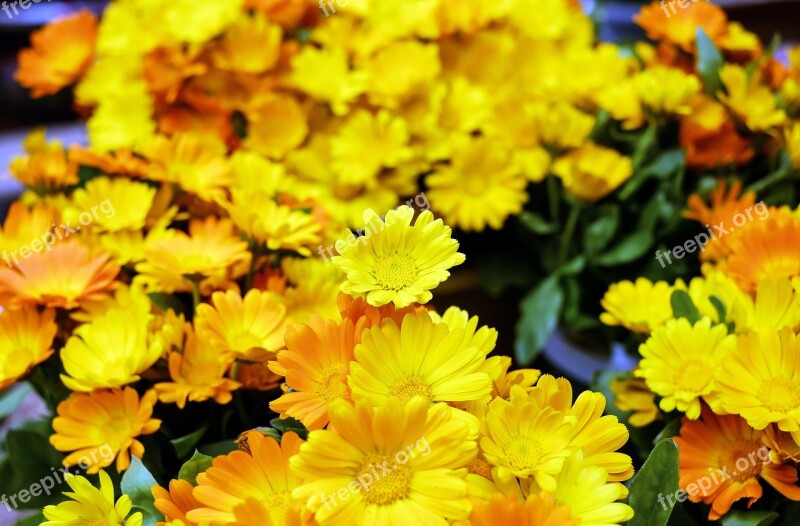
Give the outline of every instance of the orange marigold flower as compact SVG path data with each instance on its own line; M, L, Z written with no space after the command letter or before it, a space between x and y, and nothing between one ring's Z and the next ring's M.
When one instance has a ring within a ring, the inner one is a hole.
M657 0L646 6L643 6L640 12L634 16L634 21L646 31L648 37L654 40L665 40L689 52L693 50L697 27L701 27L711 39L715 40L722 36L727 30L727 18L723 10L714 4L701 2L692 5L690 9L682 9L677 13L670 13L668 4Z
M39 128L30 133L23 142L27 154L13 157L9 166L9 170L18 181L40 193L44 193L55 188L60 188L78 183L77 164L68 157L61 143L56 140L48 142L43 128Z
M169 481L168 490L157 485L152 487L151 491L154 498L154 506L159 512L163 514L167 522L180 521L186 526L198 526L197 523L189 521L186 517L186 513L192 510L202 507L202 504L194 498L193 493L194 486L188 481L179 479ZM166 526L166 522L158 522L156 526Z
M57 332L57 326L55 322L55 312L49 309L40 313L33 307L28 307L21 310L8 310L0 311L0 390L4 389L15 382L34 366L44 361L53 354L53 340Z
M800 500L800 488L796 484L798 478L796 468L788 464L776 465L769 460L769 450L762 442L761 432L753 429L738 415L718 416L704 404L701 418L697 420L682 419L681 435L674 438L680 453L679 461L680 475L679 486L687 492L690 501L710 504L709 519L716 520L728 512L733 504L740 499L748 498L748 508L762 496L763 490L758 478L763 479L784 496L795 501Z
M578 524L579 520L573 517L569 506L557 504L550 494L543 492L534 495L530 495L523 504L516 495L512 493L506 496L500 493L494 494L489 501L473 500L473 509L469 523L473 526L494 526L500 524L519 526L574 526Z
M743 164L749 161L753 156L754 152L751 141L740 136L737 132L733 123L722 105L706 97L701 97L699 103L694 105L693 112L681 119L679 140L681 146L686 149L688 166L697 169L712 168L730 164Z
M49 24L31 34L32 47L21 50L19 54L19 68L15 74L15 78L21 85L32 90L31 95L35 98L53 94L65 87L74 83L90 66L94 57L98 23L96 17L86 9L78 13Z
M121 148L117 149L112 152L97 152L90 149L77 145L69 146L68 155L69 160L79 165L97 168L106 174L113 174L126 175L136 177L144 177L148 171L148 162L142 158L137 156L130 150L126 148Z

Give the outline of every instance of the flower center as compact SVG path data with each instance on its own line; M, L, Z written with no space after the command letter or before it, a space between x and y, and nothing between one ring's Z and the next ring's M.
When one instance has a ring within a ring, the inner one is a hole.
M466 467L469 473L475 474L485 478L491 481L492 480L492 465L486 461L482 454L479 454L477 458L469 463Z
M540 464L543 454L543 448L541 443L537 440L523 436L519 436L512 439L505 451L506 456L512 469L519 472L532 470Z
M680 390L695 393L700 393L705 391L711 382L713 371L706 362L699 360L690 360L683 363L681 368L676 372L675 383Z
M727 468L726 472L730 474L735 481L742 482L760 475L763 461L758 456L758 451L763 446L759 443L751 441L741 440L729 444L724 447L720 453L718 462L721 467Z
M410 484L413 472L407 465L397 463L393 457L386 455L375 455L368 458L357 473L355 480L365 480L367 472L373 481L372 485L363 490L363 499L370 504L384 505L391 504L407 497L410 491Z
M389 290L400 290L413 284L416 278L416 266L414 260L410 255L393 250L387 253L376 262L373 270L375 279L382 288Z
M247 353L250 349L263 346L264 341L251 332L245 331L246 332L241 332L232 336L230 340L230 347L236 352Z
M414 396L421 396L425 398L430 402L433 401L432 395L430 387L421 376L414 375L397 380L389 389L391 395L400 401L401 405L406 405Z
M759 394L759 398L764 405L772 411L786 413L800 405L800 385L785 378L776 377L762 384Z
M290 494L286 492L277 493L265 494L262 501L269 512L272 524L284 524L286 514L291 502Z
M336 365L328 368L323 371L322 376L318 382L318 391L321 397L327 401L342 398L345 394L347 390L347 386L343 378L346 371L346 367L341 365Z

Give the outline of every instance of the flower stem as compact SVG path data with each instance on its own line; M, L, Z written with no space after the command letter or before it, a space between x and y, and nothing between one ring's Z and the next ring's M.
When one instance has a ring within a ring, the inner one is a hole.
M558 262L559 260L559 265L563 265L566 261L569 252L569 248L571 239L574 234L580 214L581 210L580 204L574 203L571 206L568 218L561 238Z

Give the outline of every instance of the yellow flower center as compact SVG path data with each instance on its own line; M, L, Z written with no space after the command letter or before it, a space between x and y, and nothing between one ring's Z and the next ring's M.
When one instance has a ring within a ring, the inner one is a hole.
M327 368L323 371L322 376L318 382L318 391L321 397L327 401L342 398L347 391L347 387L342 378L345 366L339 365Z
M232 335L230 339L229 344L232 349L237 352L245 353L251 349L257 347L261 347L263 344L263 339L258 338L254 333L247 331Z
M763 462L758 456L759 449L764 446L760 443L751 441L742 440L733 442L724 447L720 453L718 461L720 467L726 468L726 472L732 476L732 480L739 482L743 482L751 478L760 476Z
M800 385L782 377L776 377L762 383L758 396L763 404L772 411L786 413L800 405Z
M391 504L408 496L410 489L410 484L413 472L407 464L398 464L393 457L386 455L375 455L368 458L357 473L355 480L368 480L367 474L373 479L373 483L363 491L363 498L368 504L384 505Z
M485 460L481 454L476 459L472 461L466 466L469 473L478 475L485 478L489 480L493 480L491 475L492 471L492 465Z
M399 400L402 405L406 405L414 396L422 396L432 403L433 399L430 387L421 376L413 375L396 381L389 389L391 395L395 398Z
M376 261L373 271L375 279L382 288L388 290L400 290L409 286L415 282L417 274L415 260L408 254L392 250Z
M699 393L704 391L708 386L712 379L713 370L707 363L701 360L690 360L683 363L681 367L676 371L676 378L675 382L679 390L694 393Z
M506 449L505 453L511 468L516 471L525 471L533 469L539 465L544 454L544 450L540 441L526 436L519 436L513 438Z
M291 503L290 493L285 492L284 492L265 495L262 501L269 512L272 524L284 524L286 513Z

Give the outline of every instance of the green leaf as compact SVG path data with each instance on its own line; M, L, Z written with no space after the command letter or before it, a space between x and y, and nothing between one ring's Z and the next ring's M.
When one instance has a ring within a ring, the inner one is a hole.
M617 230L620 220L620 211L618 205L603 207L599 213L599 217L596 219L586 228L584 236L584 245L587 253L591 255L598 253L606 247L613 237Z
M198 447L198 451L203 454L213 457L227 454L238 449L237 445L231 440L224 440L222 441L203 445Z
M277 418L270 421L272 428L280 432L281 436L288 432L293 432L303 439L307 439L308 431L304 425L299 421L291 417L285 418Z
M685 153L682 149L674 148L662 152L649 164L635 171L635 173L622 189L619 194L620 200L627 200L632 194L636 192L647 179L653 177L663 180L669 179L685 167Z
M182 459L190 454L205 433L208 428L208 424L205 424L203 427L187 435L170 441L174 447L177 454L178 458Z
M178 314L188 315L189 311L188 306L179 300L175 295L162 293L147 293L150 299L162 312L166 312L171 309Z
M725 323L727 315L726 308L723 302L719 297L715 295L709 296L709 300L716 310L717 311L719 323Z
M774 512L762 511L731 511L724 516L721 520L722 526L769 526L779 518L779 514Z
M189 481L192 485L196 485L196 479L197 475L207 470L212 465L213 457L203 454L196 450L191 459L185 463L184 463L179 472L179 479Z
M657 444L632 482L629 502L635 513L634 517L628 522L628 526L665 526L672 511L667 495L671 497L674 502L678 488L679 469L678 464L678 448L674 441L667 439Z
M13 386L4 392L0 398L0 419L6 418L8 416L16 410L27 396L34 392L33 388L27 383L21 383Z
M531 211L524 211L519 217L519 221L525 228L534 233L541 235L546 235L554 233L558 230L558 225L548 221L541 216Z
M528 289L533 279L533 269L529 261L520 256L506 253L492 253L482 255L477 258L478 274L481 283L491 295L498 295L508 288L513 286Z
M585 267L586 263L586 257L583 255L579 255L568 261L554 271L554 276L575 276L581 273Z
M523 299L520 305L521 315L516 327L515 353L518 362L523 366L531 364L545 343L557 326L564 299L564 295L559 286L558 277L550 276L543 281Z
M641 257L652 247L654 240L652 232L640 230L628 236L616 246L601 256L595 259L596 264L600 266L614 266L631 262Z
M248 123L243 113L239 111L235 111L232 115L231 119L232 121L232 125L237 136L241 139L246 138L248 134Z
M670 298L674 318L685 318L693 325L702 318L700 313L688 293L683 290L674 290Z
M697 58L696 67L698 74L702 80L705 92L713 98L722 88L719 72L724 62L723 56L712 40L710 39L702 28L698 27L696 30L696 36Z
M667 423L664 428L660 431L653 441L654 445L658 443L664 439L671 438L678 435L681 428L682 418L675 418L675 419Z
M4 477L0 484L4 485L3 490L9 489L8 495L23 490L41 492L34 489L34 485L41 485L44 478L52 476L54 466L57 470L62 464L63 455L55 450L49 442L47 436L36 431L25 429L11 430L6 438L9 467L2 470L11 476L10 480ZM49 495L42 493L36 496L30 495L30 499L25 502L17 501L21 509L39 509L48 504L54 504L61 500L60 490L56 488L51 490ZM5 487L6 483L13 486L9 488Z
M139 458L132 457L130 467L124 474L121 480L120 487L122 493L128 495L131 499L134 511L141 511L143 515L143 526L152 526L162 517L154 507L154 498L152 494L152 490L153 486L157 485L157 481L147 469Z

